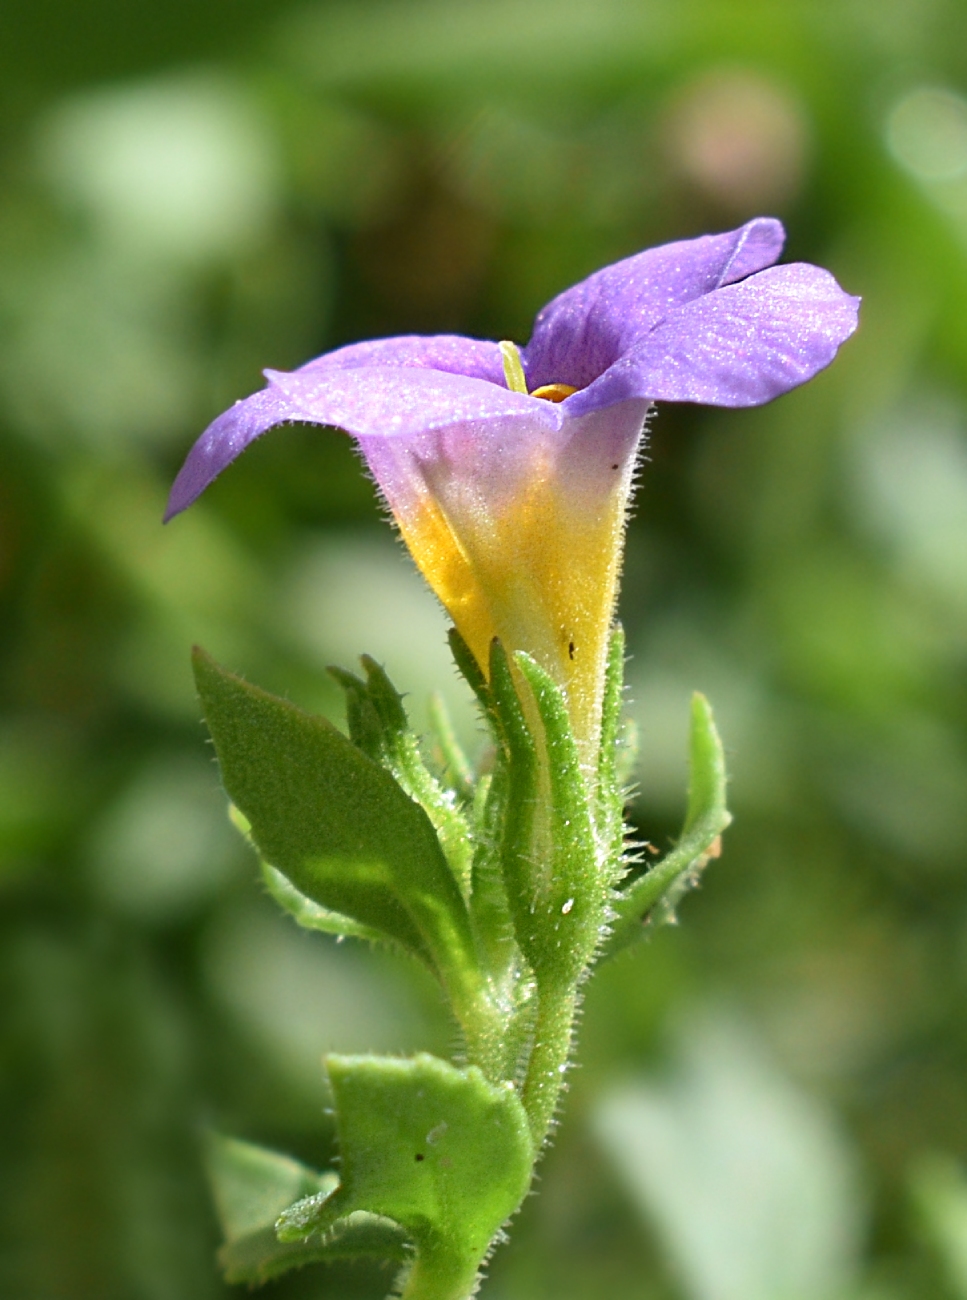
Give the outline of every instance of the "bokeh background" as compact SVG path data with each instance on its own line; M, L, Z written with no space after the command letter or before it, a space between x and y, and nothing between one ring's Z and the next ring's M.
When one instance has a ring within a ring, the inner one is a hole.
M525 342L537 307L595 267L648 245L775 213L788 223L790 258L821 262L864 299L862 329L828 373L765 409L736 413L667 406L658 415L630 537L621 610L632 648L630 707L642 730L638 830L662 848L683 813L688 692L699 686L715 703L730 757L735 827L680 924L602 971L590 987L564 1124L508 1245L496 1254L485 1294L497 1300L962 1300L967 1296L967 33L967 8L954 0L362 0L302 5L258 0L7 0L0 26L0 1293L11 1300L204 1300L229 1294L213 1268L217 1233L202 1170L199 1136L208 1125L326 1165L334 1154L319 1061L323 1050L447 1050L451 1035L434 992L406 963L296 931L261 896L253 862L229 826L187 668L192 641L270 689L339 718L340 701L323 668L367 650L385 662L422 722L428 691L442 685L470 745L479 733L444 652L445 622L392 536L346 438L297 426L267 435L183 517L161 529L165 489L197 431L260 376L359 337L448 330ZM305 1273L267 1288L271 1298L383 1296L388 1275L363 1266Z

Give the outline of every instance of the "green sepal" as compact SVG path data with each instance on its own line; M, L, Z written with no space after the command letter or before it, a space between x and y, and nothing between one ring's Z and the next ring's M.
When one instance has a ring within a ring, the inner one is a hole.
M644 921L659 924L674 919L674 909L682 894L696 883L701 872L710 858L717 855L717 841L732 819L726 807L726 774L723 748L708 700L697 691L692 697L690 740L690 778L688 804L682 835L677 845L652 869L638 877L612 900L616 917L603 956L612 956L644 934Z
M221 669L207 654L197 648L194 655L195 676L227 792L249 823L251 839L261 855L312 901L383 935L424 960L443 982L459 1020L471 1007L479 1012L481 983L467 909L427 815L386 770L374 762L324 718L312 716Z
M489 824L486 841L491 847L488 857L479 861L475 868L475 893L479 874L482 885L489 880L493 897L491 905L496 917L502 904L521 951L533 966L533 954L540 950L533 909L535 900L534 869L535 826L538 803L538 753L519 698L508 658L499 640L493 639L490 656L490 688L499 752L486 810Z
M211 1133L207 1139L206 1162L224 1239L217 1257L228 1283L262 1284L292 1269L312 1263L365 1256L402 1261L407 1257L406 1236L397 1225L373 1215L357 1216L327 1235L317 1234L298 1242L279 1242L273 1225L284 1210L306 1196L329 1194L338 1184L338 1174L316 1172L288 1157L250 1143Z
M366 676L365 682L343 668L330 667L329 671L346 691L347 721L352 742L371 759L388 770L406 793L423 807L436 831L445 856L464 896L469 894L473 846L470 827L453 793L440 784L424 763L416 735L410 728L402 698L381 666L367 654L360 659Z
M512 1085L491 1085L475 1067L463 1069L422 1053L413 1059L329 1056L326 1064L335 1103L341 1170L339 1188L327 1194L324 1189L282 1212L276 1227L281 1241L297 1242L331 1230L345 1216L362 1211L391 1219L404 1229L417 1248L414 1274L419 1273L421 1285L406 1292L432 1299L469 1295L479 1268L502 1224L517 1210L530 1184L533 1154L526 1115Z
M537 820L530 848L529 919L525 923L535 937L528 955L540 983L546 972L557 983L571 983L579 977L597 948L605 915L610 879L602 870L588 790L564 695L548 673L529 655L520 650L513 657L530 690L540 718L545 778L549 787L548 818Z
M485 675L465 640L454 626L448 630L448 641L453 659L458 670L473 692L486 716L494 723L494 702L491 688Z
M626 806L635 788L634 776L639 752L639 728L634 718L625 717L621 720L618 730L615 752L615 776L617 787L621 792L623 802Z
M622 715L624 688L625 637L621 624L615 624L612 630L606 668L602 710L601 738L595 794L595 817L597 833L607 855L607 864L610 868L611 883L615 883L621 874L621 861L624 842L624 813L626 773L627 738L623 732Z

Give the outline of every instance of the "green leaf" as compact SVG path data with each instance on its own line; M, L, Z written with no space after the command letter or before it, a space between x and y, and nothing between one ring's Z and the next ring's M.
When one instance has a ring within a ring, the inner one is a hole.
M454 793L441 785L424 763L417 738L409 726L402 698L381 666L369 656L363 655L360 659L367 677L365 682L343 669L329 669L347 692L347 711L351 740L372 759L390 771L405 792L423 807L436 831L443 851L464 897L469 894L473 848L472 836L468 822Z
M339 1184L336 1173L319 1174L292 1159L247 1142L212 1134L207 1140L207 1165L225 1241L219 1252L219 1262L229 1283L261 1284L289 1270L311 1263L363 1256L403 1261L408 1253L405 1235L397 1225L373 1215L356 1215L325 1236L318 1234L299 1242L279 1242L274 1225L280 1214L299 1199L316 1194L327 1195Z
M470 1042L492 1031L467 910L426 812L403 791L395 779L323 718L311 716L223 670L201 650L194 651L196 680L228 793L251 827L251 837L261 855L309 899L389 938L424 959L440 978Z
M296 922L300 927L340 936L353 937L374 942L385 941L385 936L375 929L364 925L351 918L323 907L299 891L280 871L263 861L261 867L263 880L271 896Z
M967 1300L967 1183L960 1161L952 1156L934 1151L924 1153L915 1159L910 1176L910 1190L922 1235L942 1264L951 1297Z
M412 1059L329 1056L327 1066L336 1108L336 1120L341 1159L341 1182L334 1192L321 1191L284 1211L277 1226L280 1240L291 1243L328 1230L345 1216L362 1210L398 1222L416 1245L421 1287L410 1284L408 1292L431 1300L468 1295L480 1265L502 1224L516 1211L529 1187L533 1155L526 1116L512 1085L492 1086L476 1068L461 1069L424 1053Z
M677 845L662 861L637 879L614 900L616 918L604 955L612 956L644 933L643 921L650 919L660 922L673 919L675 906L684 891L695 884L708 859L717 855L718 839L732 820L726 806L726 775L723 749L707 699L697 691L692 697L690 744L690 780L688 805L682 835Z
M329 666L327 670L344 690L346 701L347 725L351 741L364 753L376 762L382 763L384 755L382 728L380 719L365 683L352 672L337 666Z

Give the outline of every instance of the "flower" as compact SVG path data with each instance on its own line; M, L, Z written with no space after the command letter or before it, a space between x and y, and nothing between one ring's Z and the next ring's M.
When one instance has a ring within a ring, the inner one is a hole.
M185 509L252 440L279 423L301 421L342 428L354 437L414 559L485 671L491 639L499 635L509 653L522 648L534 656L566 691L575 736L590 763L599 729L607 640L614 611L627 506L646 415L652 401L684 401L734 407L760 405L802 383L828 364L856 325L858 300L846 294L827 271L806 263L775 266L785 235L778 220L759 217L734 231L656 247L605 268L557 297L540 312L526 348L456 336L388 338L342 347L288 373L267 370L268 386L222 413L196 442L173 486L166 519Z

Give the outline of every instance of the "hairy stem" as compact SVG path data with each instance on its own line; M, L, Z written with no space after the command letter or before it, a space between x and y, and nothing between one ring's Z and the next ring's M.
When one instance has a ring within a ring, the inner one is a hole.
M539 1151L547 1137L561 1093L572 1044L578 991L571 985L560 986L554 983L538 984L538 1005L533 1046L522 1093L522 1100L529 1120L535 1151Z
M432 1250L423 1244L406 1277L400 1300L468 1300L474 1293L482 1258L475 1259L470 1266L465 1258L456 1258L447 1252Z

